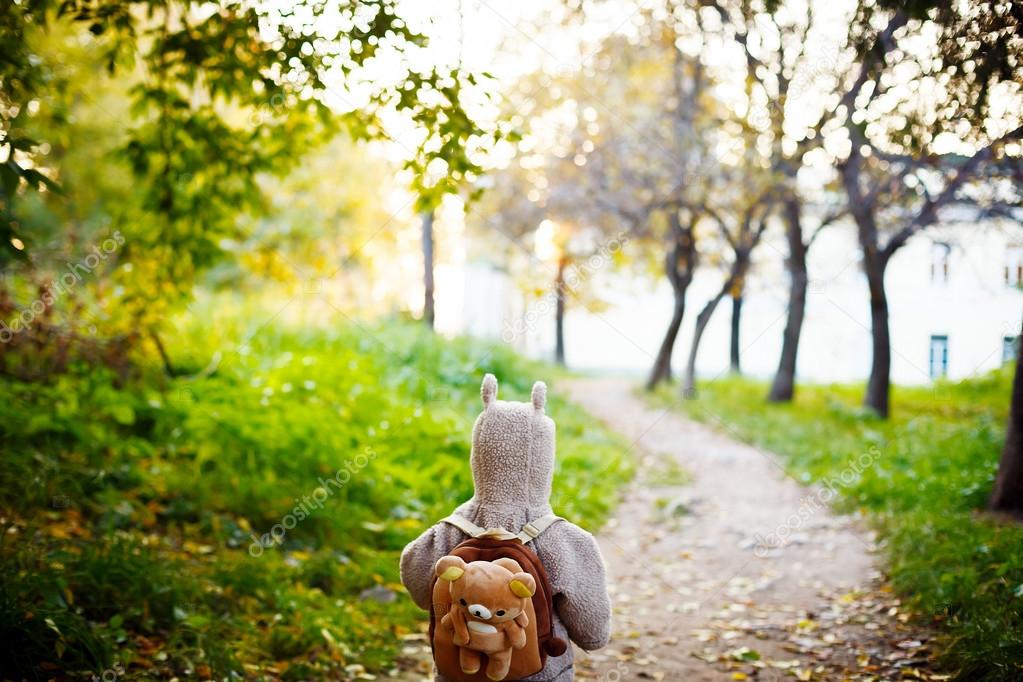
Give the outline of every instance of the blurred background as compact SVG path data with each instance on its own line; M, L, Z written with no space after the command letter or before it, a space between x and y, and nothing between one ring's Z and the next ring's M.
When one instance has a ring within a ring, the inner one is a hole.
M946 3L856 0L574 0L525 3L377 0L10 0L0 10L0 522L2 677L8 679L372 679L422 665L407 660L425 625L396 580L400 547L472 492L466 461L481 375L497 373L503 397L524 400L534 380L547 377L560 434L555 509L596 532L636 470L635 445L558 394L558 383L579 374L622 377L650 405L728 428L730 436L775 450L800 482L820 481L874 445L890 455L841 492L838 509L864 515L882 534L892 589L936 632L935 668L968 679L1023 679L1023 535L1013 517L1023 511L1023 402L1010 408L1023 305L1023 127L1023 5L1013 0Z

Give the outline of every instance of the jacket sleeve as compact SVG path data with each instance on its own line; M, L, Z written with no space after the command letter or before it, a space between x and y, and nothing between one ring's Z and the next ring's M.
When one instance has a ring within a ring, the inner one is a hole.
M437 526L433 526L407 545L402 552L400 562L400 578L416 605L425 610L430 609L432 599L431 586L436 561L446 554L447 550Z
M594 650L605 646L609 642L611 631L611 602L607 591L603 558L593 536L575 525L565 522L551 528L558 531L544 547L544 560L552 586L555 609L571 640L584 650Z

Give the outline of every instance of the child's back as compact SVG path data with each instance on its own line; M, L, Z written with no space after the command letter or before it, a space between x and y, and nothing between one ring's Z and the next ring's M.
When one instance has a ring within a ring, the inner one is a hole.
M488 373L481 390L485 407L474 425L471 461L475 491L474 496L455 510L454 514L484 529L500 527L517 535L528 522L553 514L549 502L553 474L555 441L555 423L543 413L546 389L540 381L534 386L531 403L497 401L497 381ZM539 556L546 569L554 598L554 636L571 640L588 651L604 646L609 639L611 606L606 589L602 557L592 535L566 520L557 520L529 545ZM431 603L431 586L436 562L469 536L450 523L438 523L406 547L401 558L401 580L418 606L429 611ZM564 682L573 678L571 647L564 655L549 658L543 671L527 679Z

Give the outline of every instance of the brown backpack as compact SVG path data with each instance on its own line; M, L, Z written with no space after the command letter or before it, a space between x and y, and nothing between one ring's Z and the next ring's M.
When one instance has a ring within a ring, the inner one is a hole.
M567 649L567 643L553 633L553 596L545 569L537 554L527 544L560 518L551 514L528 523L517 536L502 529L483 529L463 518L452 515L443 520L471 536L438 562L433 581L429 632L436 668L443 676L454 682L482 682L519 680L542 671L548 656L561 656ZM498 600L497 604L470 603L452 604L452 593L469 594L466 590L473 590L474 602ZM469 639L462 645L454 643L459 632L468 633ZM520 611L519 615L509 620L511 614ZM480 596L480 590L488 591L486 596Z

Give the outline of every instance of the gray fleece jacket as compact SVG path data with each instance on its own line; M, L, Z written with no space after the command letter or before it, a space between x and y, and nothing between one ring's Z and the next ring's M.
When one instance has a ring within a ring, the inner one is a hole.
M546 387L541 381L534 384L531 403L497 400L497 380L487 373L481 388L484 409L475 422L470 460L474 483L474 495L453 512L483 528L500 527L517 534L527 522L551 513L550 499L555 455L555 423L544 414ZM555 636L571 640L585 651L606 646L610 636L611 606L605 583L604 561L591 534L566 520L558 520L530 544L545 566L551 585L554 604L553 624ZM401 558L401 579L416 604L425 610L430 609L432 579L435 563L468 537L449 523L437 523L404 548ZM545 669L528 680L548 682L568 682L573 679L573 653L571 647L561 657L548 657Z

